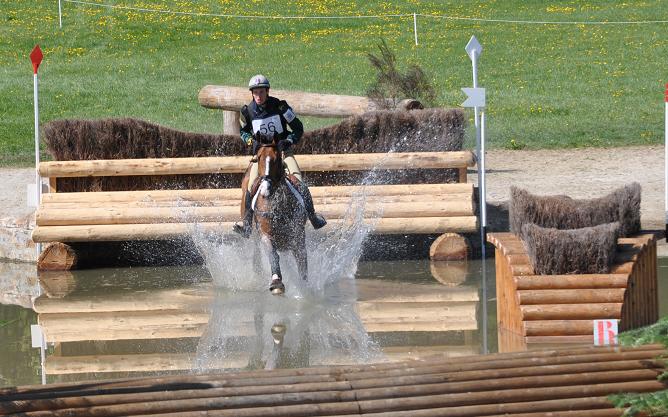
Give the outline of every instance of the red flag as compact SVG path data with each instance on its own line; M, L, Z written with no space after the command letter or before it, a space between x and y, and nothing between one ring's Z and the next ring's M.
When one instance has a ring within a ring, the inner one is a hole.
M40 65L43 58L43 55L39 45L36 45L34 49L32 51L30 55L31 60L33 65L34 74L37 74L39 65Z

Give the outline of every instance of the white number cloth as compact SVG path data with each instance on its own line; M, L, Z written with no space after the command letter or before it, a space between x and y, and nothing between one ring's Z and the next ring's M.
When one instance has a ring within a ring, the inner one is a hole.
M262 119L256 119L252 121L253 131L255 134L260 133L266 135L271 136L275 134L279 134L283 132L281 121L279 115L275 115Z

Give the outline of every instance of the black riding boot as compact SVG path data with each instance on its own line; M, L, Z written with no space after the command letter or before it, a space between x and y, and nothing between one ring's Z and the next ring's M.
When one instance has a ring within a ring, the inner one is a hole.
M300 192L302 195L306 212L310 222L315 230L319 229L325 226L327 222L323 216L315 212L313 201L309 190L305 183L300 182Z
M243 219L243 223L239 224L238 222L233 225L233 230L238 233L245 238L249 238L252 230L252 225L253 211L251 205L251 197L249 192L246 192L245 199L245 215Z

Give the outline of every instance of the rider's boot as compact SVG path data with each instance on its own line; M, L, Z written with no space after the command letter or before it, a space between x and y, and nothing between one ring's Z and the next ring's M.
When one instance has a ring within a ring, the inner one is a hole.
M311 194L308 188L304 182L300 182L300 192L302 195L306 212L310 222L315 230L319 229L325 226L327 222L324 217L320 214L315 212L314 206Z
M253 211L251 205L251 197L249 192L246 192L244 201L245 207L245 213L242 224L236 223L233 226L233 230L238 233L245 238L249 238L252 230L252 225Z

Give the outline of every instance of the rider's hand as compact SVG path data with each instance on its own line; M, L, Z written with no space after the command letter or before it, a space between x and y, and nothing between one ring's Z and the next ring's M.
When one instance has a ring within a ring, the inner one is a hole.
M251 134L245 131L241 131L240 136L242 141L247 145L251 145L252 143L253 138Z
M285 140L280 140L277 145L277 149L282 152L288 150L293 143L294 142L290 139L283 139Z

